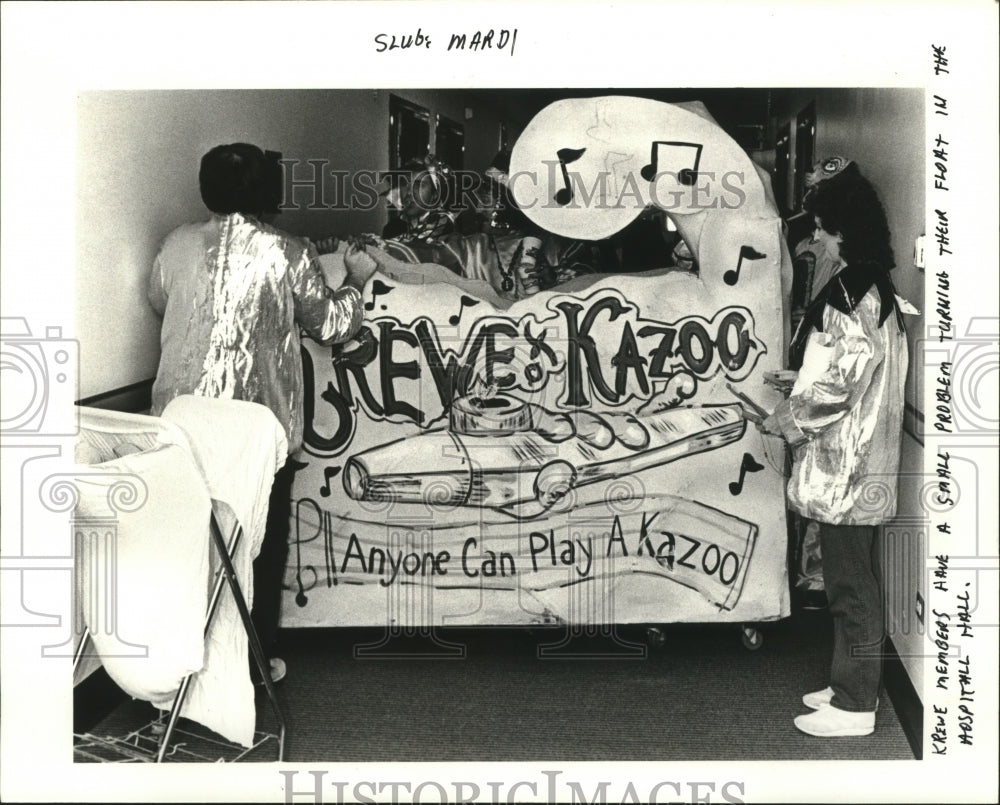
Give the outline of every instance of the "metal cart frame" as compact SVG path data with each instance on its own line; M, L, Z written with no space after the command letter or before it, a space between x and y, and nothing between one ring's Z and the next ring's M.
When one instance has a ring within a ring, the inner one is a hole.
M252 656L263 681L266 692L278 723L277 735L257 733L262 739L254 745L253 749L273 738L278 741L277 762L284 761L286 726L263 650L232 562L243 533L243 527L236 521L226 545L216 514L217 501L213 501L210 522L211 540L221 562L215 576L203 632L207 636L216 613L224 584L229 586L249 641ZM177 725L187 693L196 674L189 674L183 680L174 698L165 729L159 719L124 738L102 738L89 733L74 735L74 754L88 759L109 762L107 755L118 758L116 762L140 761L162 763L167 758L171 740L178 731ZM73 668L76 672L90 642L89 627L81 637L74 653ZM237 755L236 760L241 760L251 749ZM90 750L102 749L100 754ZM197 759L210 760L197 755Z

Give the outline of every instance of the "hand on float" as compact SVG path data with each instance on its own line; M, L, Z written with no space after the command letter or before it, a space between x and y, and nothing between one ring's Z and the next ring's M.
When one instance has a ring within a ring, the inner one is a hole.
M784 438L784 434L780 426L777 415L773 413L766 418L755 423L762 434L767 435L776 436Z
M766 412L762 412L741 402L741 407L744 418L755 425L762 434L783 437L783 433L779 424L777 415L773 413L765 416Z
M344 262L347 273L345 283L361 291L378 267L375 260L356 244L351 244L345 253Z
M793 370L779 370L777 371L764 371L763 376L764 382L787 397L791 392L797 379L798 372Z
M391 258L389 254L382 248L376 245L370 244L366 244L364 248L365 253L371 257L376 263L379 270L385 272L387 264Z
M331 236L314 242L314 245L319 255L331 254L337 251L341 240L335 236Z

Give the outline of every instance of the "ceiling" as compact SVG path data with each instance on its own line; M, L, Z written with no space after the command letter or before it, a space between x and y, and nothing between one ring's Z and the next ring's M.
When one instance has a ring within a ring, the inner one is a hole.
M607 94L636 96L671 103L701 101L721 127L743 147L748 150L760 150L771 138L767 135L773 90L765 88L615 88L535 88L468 90L466 96L468 103L487 103L494 106L504 117L523 126L540 110L556 100L577 97L590 97Z

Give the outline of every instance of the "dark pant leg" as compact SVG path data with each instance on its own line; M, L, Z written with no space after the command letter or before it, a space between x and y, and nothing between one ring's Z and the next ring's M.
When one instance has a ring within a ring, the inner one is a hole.
M823 565L824 584L833 621L834 646L831 670L832 704L840 709L855 712L870 712L875 710L881 678L882 643L884 635L882 594L877 539L878 529L874 526L840 526L820 523L820 536Z
M291 488L294 471L287 462L275 475L270 496L265 534L259 554L253 563L254 597L251 615L266 657L271 655L280 617L284 573L288 554L289 521L291 512Z

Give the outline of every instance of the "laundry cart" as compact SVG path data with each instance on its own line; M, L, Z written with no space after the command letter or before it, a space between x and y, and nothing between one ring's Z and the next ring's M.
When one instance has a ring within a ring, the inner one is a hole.
M79 637L74 657L75 677L99 664L129 696L152 703L159 714L143 727L120 735L74 734L74 757L79 762L231 761L270 755L272 743L278 761L284 758L285 724L263 651L249 614L252 598L252 561L263 537L269 489L276 469L285 461L287 447L283 430L269 410L257 404L186 396L175 399L159 418L82 407L74 476L75 506L73 511L75 631ZM258 731L248 656L252 657L264 683L276 725L273 732Z

